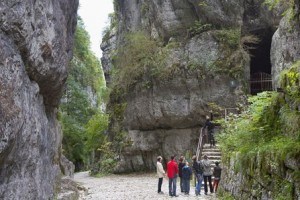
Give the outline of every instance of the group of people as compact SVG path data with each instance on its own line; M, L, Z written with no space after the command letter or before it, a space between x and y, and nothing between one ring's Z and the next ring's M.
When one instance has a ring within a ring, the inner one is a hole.
M171 156L170 160L167 164L167 173L165 173L162 163L162 157L160 156L157 157L157 174L159 178L158 183L158 194L164 194L161 189L164 175L169 179L169 196L173 197L179 197L176 193L177 178L179 175L180 181L180 189L182 193L189 195L190 189L190 181L192 178L192 174L193 172L197 181L195 191L196 196L200 195L201 191L202 182L204 179L204 192L206 196L208 192L208 184L211 194L217 191L218 186L221 176L221 168L218 162L215 162L215 166L212 171L213 162L209 160L205 154L202 161L197 161L196 155L192 157L192 169L188 163L182 155L179 160L179 165L176 161L175 156ZM212 185L212 175L214 176L214 181Z

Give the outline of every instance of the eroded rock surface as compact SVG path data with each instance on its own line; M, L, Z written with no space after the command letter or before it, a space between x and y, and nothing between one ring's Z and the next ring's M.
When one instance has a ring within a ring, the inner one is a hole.
M56 109L58 105L67 75L67 68L68 62L72 55L73 36L76 23L76 12L78 4L77 0L50 1L46 0L38 1L25 0L23 1L5 0L0 2L0 178L0 199L52 199L59 186L60 178L60 166L61 130L56 118Z
M299 21L299 14L295 15L295 19L293 20L290 19L292 13L288 13L281 21L278 29L273 36L272 43L271 53L272 71L274 86L276 89L279 85L278 83L280 78L279 76L281 71L290 67L295 62L300 59L300 30ZM298 15L298 20L297 18Z
M197 146L199 131L204 124L205 116L209 115L211 108L209 104L211 103L224 108L233 108L240 102L247 89L247 82L250 77L250 57L241 46L240 38L248 34L254 34L258 30L276 29L279 22L279 12L269 11L260 1L232 0L223 1L219 0L178 0L174 1L168 0L164 1L156 0L150 1L144 0L138 1L120 0L115 2L115 9L117 22L109 37L103 42L101 47L103 51L102 64L109 83L113 59L116 54L116 49L122 46L127 33L141 31L165 44L176 44L170 50L170 59L166 68L170 68L172 76L159 80L151 80L147 82L139 81L125 96L125 101L119 102L111 99L109 108L113 109L123 103L126 107L125 111L115 119L111 120L110 133L121 126L128 133L126 139L129 145L120 151L120 163L117 172L132 171L155 168L155 157L160 154L167 160L171 154L179 154L194 153ZM235 44L230 44L230 37L236 38ZM174 138L170 142L167 138Z

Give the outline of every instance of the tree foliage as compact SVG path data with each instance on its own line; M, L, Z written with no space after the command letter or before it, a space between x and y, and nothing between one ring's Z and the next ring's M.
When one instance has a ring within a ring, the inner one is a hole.
M282 72L282 76L281 86L284 90L284 94L280 94L276 92L264 92L249 98L249 105L241 115L233 115L227 118L228 120L223 122L224 131L218 137L222 152L223 157L223 161L229 165L230 158L234 157L238 159L235 167L237 171L246 175L255 176L259 175L265 177L265 180L272 180L274 183L272 187L276 187L273 195L275 199L285 195L287 200L293 197L292 190L286 191L286 188L290 187L291 183L286 181L282 166L284 166L287 159L297 159L300 155L300 104L299 100L300 96L300 65L298 61L289 69ZM271 173L270 167L275 168L279 174L275 174Z
M90 156L92 151L100 147L105 138L104 131L107 127L107 118L100 109L103 103L103 96L106 88L102 69L99 61L95 55L90 51L90 39L88 34L84 27L84 23L79 16L78 21L78 25L75 33L74 50L73 48L74 55L69 67L69 73L66 90L60 105L60 120L62 125L63 135L63 152L69 160L71 160L75 165L76 170L81 170L88 167L92 159Z

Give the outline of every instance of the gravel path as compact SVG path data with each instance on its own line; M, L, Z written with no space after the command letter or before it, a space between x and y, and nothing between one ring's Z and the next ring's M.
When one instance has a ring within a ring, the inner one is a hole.
M196 197L194 192L195 188L191 183L191 188L190 195L188 196L178 192L179 197L175 198L175 197L172 198L168 196L168 180L164 179L163 182L162 189L166 194L157 194L157 185L158 179L155 174L138 174L116 175L109 175L104 177L98 178L90 177L87 172L75 173L74 180L88 189L88 194L80 199L85 200L102 200L106 199L113 200L138 200L142 199L149 200L174 199L183 200L192 199L202 200L206 199L209 200L213 200L217 199L214 194L204 195L202 190L200 196ZM179 181L177 184L177 191L179 191Z

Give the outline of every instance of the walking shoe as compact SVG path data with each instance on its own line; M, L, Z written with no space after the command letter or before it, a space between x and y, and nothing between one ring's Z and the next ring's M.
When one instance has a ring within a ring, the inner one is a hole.
M160 191L162 192L158 192L158 194L164 194L164 192Z

